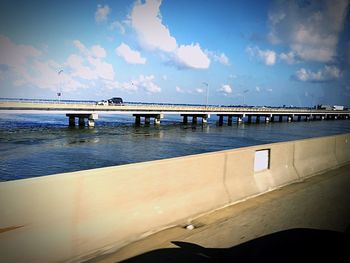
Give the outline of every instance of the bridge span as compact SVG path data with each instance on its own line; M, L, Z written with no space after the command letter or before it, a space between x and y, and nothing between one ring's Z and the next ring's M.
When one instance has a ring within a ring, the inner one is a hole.
M144 124L150 124L152 118L155 124L159 124L165 114L180 115L183 119L183 123L188 123L190 117L193 124L196 124L198 119L201 119L202 124L206 124L211 115L217 115L219 125L223 125L226 119L227 125L232 125L233 122L238 123L246 122L250 123L271 122L277 121L279 122L286 121L290 122L295 121L299 121L339 119L350 119L350 111L323 110L304 108L286 108L264 107L243 107L186 105L154 104L142 104L106 105L97 105L90 103L83 104L46 102L42 103L36 102L0 101L0 112L22 112L27 111L34 112L57 112L64 113L69 119L69 126L76 126L76 118L80 127L87 124L90 128L94 126L99 114L130 114L135 117L135 124L141 124L141 119L144 119Z

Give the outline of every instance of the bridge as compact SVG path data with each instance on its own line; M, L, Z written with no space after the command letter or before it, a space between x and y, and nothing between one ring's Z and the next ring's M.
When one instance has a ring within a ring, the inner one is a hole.
M165 114L180 115L183 119L183 123L188 123L190 117L193 124L197 124L197 120L201 119L202 124L206 124L211 115L217 115L219 125L223 125L225 121L228 125L232 125L233 121L236 123L248 122L249 123L272 122L277 121L279 122L286 121L290 122L295 121L299 121L341 119L349 119L350 115L350 110L324 110L305 108L250 107L213 106L169 104L136 104L128 103L121 105L97 105L91 102L69 103L53 101L0 101L0 111L15 111L22 112L26 111L37 112L63 112L69 119L69 126L76 126L76 119L78 119L79 126L86 126L93 127L98 118L98 114L130 114L135 117L135 124L141 124L141 117L145 124L150 124L152 118L154 120L154 124L158 125Z

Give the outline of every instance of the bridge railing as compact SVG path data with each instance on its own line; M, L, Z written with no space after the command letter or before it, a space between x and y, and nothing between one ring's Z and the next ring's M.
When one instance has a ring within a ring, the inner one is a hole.
M52 104L87 104L92 105L96 104L96 101L76 100L66 100L48 99L27 99L9 98L0 98L0 102L9 102L26 103L45 104L49 103Z

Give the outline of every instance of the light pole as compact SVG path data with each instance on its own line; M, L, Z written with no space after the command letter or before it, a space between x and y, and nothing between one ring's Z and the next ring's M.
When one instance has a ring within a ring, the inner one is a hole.
M61 93L62 87L62 81L60 76L63 72L63 69L62 69L58 71L59 79L59 89L57 93L58 99L58 103L60 103L60 96L63 94Z
M208 107L208 103L209 91L209 84L207 82L203 82L204 85L206 85L206 109Z

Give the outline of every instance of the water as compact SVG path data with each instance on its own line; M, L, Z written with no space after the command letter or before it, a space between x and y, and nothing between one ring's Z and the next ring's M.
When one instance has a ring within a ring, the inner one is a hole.
M62 114L50 114L46 115L30 114L17 115L0 113L0 180L6 181L73 171L132 163L214 151L268 143L346 133L350 132L350 120L298 122L291 123L247 124L228 126L216 126L217 117L213 116L205 127L180 124L180 117L167 115L160 126L138 127L133 126L134 119L127 115L100 115L95 128L67 128L67 118Z

